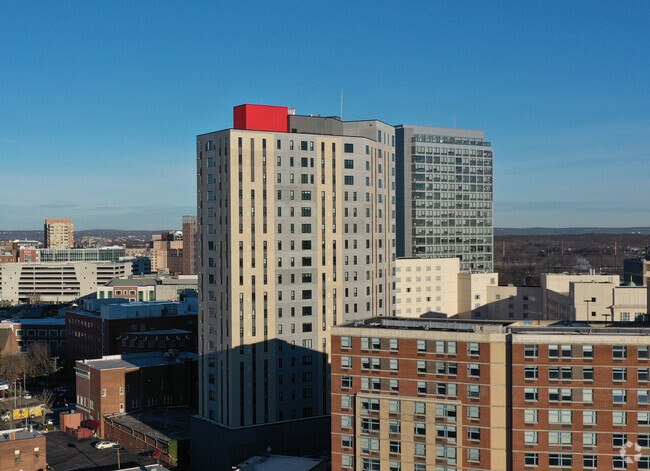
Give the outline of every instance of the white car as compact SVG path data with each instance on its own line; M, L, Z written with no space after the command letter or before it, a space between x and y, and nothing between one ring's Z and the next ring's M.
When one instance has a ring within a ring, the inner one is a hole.
M96 443L94 445L96 449L102 449L113 448L116 444L117 443L103 440L105 441L100 441Z

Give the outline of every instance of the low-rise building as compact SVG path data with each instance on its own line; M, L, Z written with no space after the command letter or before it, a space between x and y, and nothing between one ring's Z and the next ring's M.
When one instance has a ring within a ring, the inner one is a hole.
M132 276L114 279L102 286L98 288L97 296L99 299L122 298L132 301L151 301L155 300L164 301L178 301L186 290L197 290L198 282L198 275L163 276L153 275L151 276Z
M33 345L37 343L42 343L48 346L51 356L63 357L65 353L66 338L65 325L65 318L48 317L37 318L7 319L0 321L0 350L3 354L7 354L21 352L25 352Z
M198 299L189 295L180 302L160 301L138 302L129 302L124 299L86 299L81 306L69 309L66 313L67 358L70 362L77 360L99 358L120 353L125 346L129 346L133 338L126 340L127 333L158 331L176 329L193 333L188 341L183 335L174 348L184 350L195 344L198 326ZM153 336L145 341L141 339L144 343L139 347L140 351L161 351L172 341L167 341L167 337Z
M71 302L82 296L97 292L98 287L117 277L128 276L132 275L132 266L130 262L57 262L55 263L10 263L0 264L0 298L13 304L27 302L43 302L60 303Z
M184 352L154 352L149 353L126 355L109 355L99 359L77 361L75 369L76 378L77 410L81 412L86 420L90 420L91 427L97 429L100 436L104 439L104 415L127 412L145 408L168 407L187 405L197 408L198 368L198 355Z
M0 468L4 471L45 471L47 468L47 458L46 439L44 435L38 432L23 428L4 430L0 431Z
M332 338L332 470L385 470L398 469L414 471L460 469L504 471L530 469L650 469L650 328L647 324L533 321L502 322L385 318L374 318L334 327Z

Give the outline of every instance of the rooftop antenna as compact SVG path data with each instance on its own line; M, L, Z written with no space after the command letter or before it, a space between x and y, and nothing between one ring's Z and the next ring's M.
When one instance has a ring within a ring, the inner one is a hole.
M343 89L341 89L341 95L340 112L340 116L342 122L343 120Z

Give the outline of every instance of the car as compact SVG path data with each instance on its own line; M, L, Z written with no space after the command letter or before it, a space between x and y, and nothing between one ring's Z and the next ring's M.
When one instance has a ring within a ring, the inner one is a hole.
M32 395L28 392L26 392L22 394L22 398L27 399L31 399L32 397Z
M94 447L97 449L108 449L112 448L116 445L118 445L116 443L104 440L95 443Z

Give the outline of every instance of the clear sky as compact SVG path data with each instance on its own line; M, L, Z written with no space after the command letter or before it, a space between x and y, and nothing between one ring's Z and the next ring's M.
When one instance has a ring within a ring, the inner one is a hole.
M496 227L565 226L650 226L650 1L527 1L319 2L41 1L5 1L0 8L0 230L40 229L45 218L72 218L78 228L157 229L180 228L182 214L195 214L195 135L232 126L232 106L244 103L290 105L300 114L339 115L341 89L344 94L343 119L379 119L385 122L454 127L484 130L495 154L495 223Z

